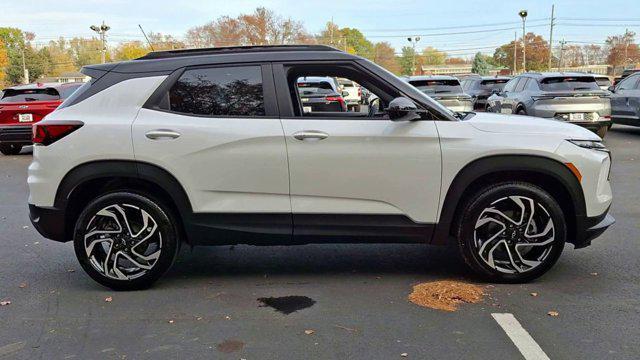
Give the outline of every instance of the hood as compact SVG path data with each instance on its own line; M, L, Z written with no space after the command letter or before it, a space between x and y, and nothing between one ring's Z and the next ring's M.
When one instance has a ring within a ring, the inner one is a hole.
M586 129L576 125L553 119L540 118L527 116L515 115L508 115L489 113L476 113L476 115L467 120L473 127L481 131L496 133L527 134L535 134L561 136L567 139L592 140L602 140L596 134Z

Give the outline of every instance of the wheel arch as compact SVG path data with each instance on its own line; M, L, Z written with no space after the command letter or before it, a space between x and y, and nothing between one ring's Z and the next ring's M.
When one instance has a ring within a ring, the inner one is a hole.
M69 171L64 177L57 190L53 207L64 211L64 235L66 239L72 238L73 230L78 216L87 202L99 195L109 191L124 190L136 191L153 197L171 209L180 224L183 238L188 242L188 232L185 228L190 222L192 207L186 192L176 178L167 171L155 165L136 161L95 161L81 164Z
M540 156L526 155L498 155L478 159L467 165L457 173L446 194L431 244L443 245L448 242L455 227L455 223L467 199L484 186L504 181L523 181L539 186L550 193L558 201L566 217L568 233L568 241L572 242L578 236L577 232L586 216L586 207L581 185L578 180L566 166L560 162L553 159Z

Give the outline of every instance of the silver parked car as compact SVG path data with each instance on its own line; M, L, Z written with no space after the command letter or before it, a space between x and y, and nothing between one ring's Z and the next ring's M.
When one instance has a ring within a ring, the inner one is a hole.
M612 95L611 103L612 107L612 119L614 123L636 126L640 126L640 73L636 73L627 77L615 86L610 88Z
M473 110L473 103L471 97L464 93L459 80L452 76L411 76L404 79L415 87L454 112L469 112Z
M527 115L546 118L551 118L576 124L596 132L600 137L604 137L611 124L611 94L607 91L600 89L593 75L581 73L548 73L526 73L518 76L509 81L501 92L493 95L488 100L488 111L500 113Z

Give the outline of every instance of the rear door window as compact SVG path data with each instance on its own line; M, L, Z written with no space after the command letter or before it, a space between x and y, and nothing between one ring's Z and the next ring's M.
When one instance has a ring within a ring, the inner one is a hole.
M233 67L201 68L186 70L169 90L169 110L180 113L215 117L216 116L265 116L264 96L262 84L262 75L260 66L239 66Z
M44 101L51 101L60 100L60 95L56 89L50 88L43 88L41 89L6 89L4 93L0 102L4 103L13 102L21 102Z
M525 88L526 84L526 83L530 81L530 79L526 78L521 78L514 90L516 92L520 92Z
M503 91L508 92L513 92L515 88L520 80L520 78L515 78L513 79L512 79L508 82L507 83L504 88Z
M495 90L493 89L501 90L504 88L509 79L493 79L489 80L483 80L481 83L481 87L486 90Z
M593 76L577 76L575 77L550 77L542 79L540 83L541 90L546 91L568 91L591 90L600 90Z

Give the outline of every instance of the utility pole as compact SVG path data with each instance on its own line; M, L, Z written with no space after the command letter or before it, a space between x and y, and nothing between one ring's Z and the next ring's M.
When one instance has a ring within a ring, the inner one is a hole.
M330 43L333 47L334 43L333 30L334 27L333 16L331 17L330 26Z
M522 27L523 33L522 37L523 47L523 62L522 71L526 73L526 18L528 14L528 10L521 10L519 13L520 18L521 16L522 22Z
M104 23L104 21L103 20L102 25L98 26L94 25L90 26L90 29L99 34L102 45L101 54L101 59L102 63L106 63L106 33L110 28L109 26Z
M630 41L630 37L628 36L629 32L628 29L629 28L625 29L624 39L625 43L625 55L624 59L623 68L626 68L627 63L628 59L628 49Z
M517 32L514 32L514 37L513 56L513 70L512 75L514 75L515 76L517 72Z
M567 43L565 42L564 37L560 43L561 45L560 52L559 67L558 71L562 72L563 68L563 59L564 45Z
M26 69L25 52L25 46L27 45L23 45L22 50L22 57L23 77L23 84L28 84L29 82L29 72L27 68Z
M415 74L416 66L416 43L421 40L419 36L414 36L416 37L408 37L407 39L412 45L413 52L412 55L412 68L411 70L413 76Z
M554 9L555 5L553 3L552 5L551 14L550 27L549 48L548 69L550 72L552 65L552 61L553 53L552 48L553 50L553 31L555 18L554 15Z

